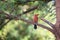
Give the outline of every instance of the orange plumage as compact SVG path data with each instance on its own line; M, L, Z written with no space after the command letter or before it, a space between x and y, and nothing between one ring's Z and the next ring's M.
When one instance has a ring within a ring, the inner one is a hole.
M39 14L35 14L33 18L34 25L34 29L37 29L38 17Z
M33 22L36 23L38 22L38 14L35 14L33 18Z

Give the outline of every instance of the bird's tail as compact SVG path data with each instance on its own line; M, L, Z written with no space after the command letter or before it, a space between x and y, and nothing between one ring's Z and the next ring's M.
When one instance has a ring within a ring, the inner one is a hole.
M37 29L37 24L34 24L34 29Z

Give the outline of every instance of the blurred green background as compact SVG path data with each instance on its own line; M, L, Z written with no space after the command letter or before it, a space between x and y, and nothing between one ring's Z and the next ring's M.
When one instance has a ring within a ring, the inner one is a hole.
M51 28L51 27L40 19L41 17L42 19L42 17L51 22L54 24L55 24L56 20L56 15L55 17L56 12L54 3L52 1L46 2L43 0L37 0L39 1L34 0L30 0L30 2L25 2L28 0L0 0L0 10L4 11L5 13L14 15L15 17L15 15L23 13L23 12L28 10L29 8L34 6L38 6L38 9L35 10L21 16L21 17L25 19L30 20L32 21L33 19L33 15L35 14L39 14L39 18L38 23L45 25ZM2 30L0 30L0 39L3 40L55 40L55 36L49 31L45 29L38 26L39 27L35 30L32 24L27 23L21 20L11 20L8 24L4 26ZM7 19L2 19L4 20L0 20L0 26L4 23L5 21L6 23ZM0 14L0 18L4 18L4 14L3 16L4 12L3 14ZM1 23L2 21L2 24Z

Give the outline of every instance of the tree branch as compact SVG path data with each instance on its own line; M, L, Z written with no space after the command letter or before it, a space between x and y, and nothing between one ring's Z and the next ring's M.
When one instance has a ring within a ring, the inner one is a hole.
M12 20L8 20L8 21L4 23L1 25L0 26L0 30L8 23Z
M55 27L53 26L55 25L43 18L40 19L45 22L49 25L54 29Z
M21 14L16 15L18 16L22 16L20 15L26 14L38 8L38 6L33 6L35 7L28 8L30 9L26 11Z
M34 7L25 12L23 12L23 13L16 16L10 15L12 14L7 14L5 13L8 17L5 18L11 19L15 19L15 18L20 19L18 17L18 16L22 16L20 15L25 14L38 8L36 7L38 6ZM37 24L37 25L50 31L53 33L54 33L53 29L50 28L41 24ZM23 21L34 25L34 23L32 21L28 20L27 20L20 18L21 21L22 20Z
M57 32L58 33L56 29L55 26L55 25L43 18L40 19L50 25L53 29L54 31L55 36ZM58 35L59 35L60 34L58 34Z
M20 17L24 14L26 14L38 8L38 6L35 6L28 9L28 10L22 13L15 16L16 17ZM11 17L13 16L14 17L13 15L5 13L4 11L0 10L0 14L4 13L8 19L8 17Z
M54 33L53 29L50 28L41 24L37 24L37 25L50 31L53 33ZM22 20L23 21L34 25L34 23L32 21L28 20L27 20L20 18L21 21ZM12 16L13 19L13 15L10 15L9 13L10 17L8 17L8 19ZM17 17L15 17L14 15L14 20L15 18L20 19Z
M36 24L39 26L48 30L53 33L54 33L53 29L50 28L41 24ZM34 25L34 23L32 21L20 18L20 20L22 20L23 21Z
M7 22L2 24L1 26L0 24L0 30L9 22L13 19L15 19L20 16L29 12L34 10L38 8L36 5L35 7L33 7L26 11L21 14L19 14L16 16L14 16L10 14L5 13L4 11L0 10L0 14L5 14L4 17L5 15L5 19L9 19L9 21L7 21ZM0 17L0 19L1 19L1 18Z

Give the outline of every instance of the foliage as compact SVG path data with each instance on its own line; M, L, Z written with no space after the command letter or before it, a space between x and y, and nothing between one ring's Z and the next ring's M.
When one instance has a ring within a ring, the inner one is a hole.
M7 13L7 14L12 14L12 15L16 16L17 14L20 14L23 13L24 11L27 11L30 7L33 7L33 6L38 6L38 9L35 10L31 12L24 15L22 15L22 17L20 17L28 20L33 20L33 16L34 14L39 14L39 22L37 22L47 26L50 26L46 24L45 22L43 22L42 20L40 20L40 18L42 18L42 17L50 21L50 22L55 23L56 19L55 18L56 16L55 16L55 6L54 7L52 2L50 2L46 4L43 1L35 1L35 2L32 2L32 1L31 2L25 3L26 0L20 0L21 3L17 3L17 0L6 0L6 1L0 1L0 10L4 11L5 13ZM38 26L38 28L36 30L34 29L33 25L29 24L29 23L24 22L20 20L12 20L7 25L4 26L4 28L2 30L0 30L0 38L1 40L55 40L55 38L54 35L50 32L49 31ZM2 14L0 15L0 18L4 18L5 15ZM3 20L4 20L5 23L8 19L6 19L6 20L4 19L0 21L0 22L3 22ZM21 4L23 2L23 4ZM0 23L0 25L2 24ZM25 3L25 4L24 3Z

